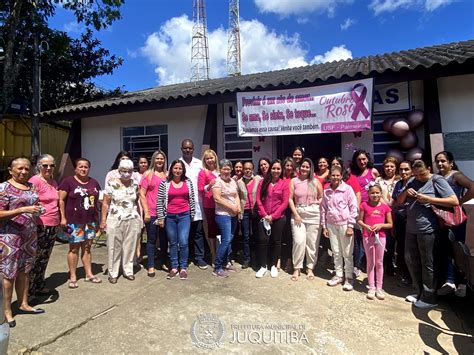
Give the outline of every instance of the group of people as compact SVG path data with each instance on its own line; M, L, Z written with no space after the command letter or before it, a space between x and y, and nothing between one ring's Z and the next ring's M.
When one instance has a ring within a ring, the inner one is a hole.
M18 313L39 314L45 311L28 305L29 295L49 294L44 281L46 268L56 238L60 236L68 240L69 289L79 288L76 271L80 255L85 271L85 281L97 284L103 281L91 271L91 241L103 232L107 235L108 265L108 282L116 284L121 273L126 280L134 281L134 265L145 259L141 254L142 234L146 230L146 268L148 277L155 277L157 266L167 272L167 279L187 280L189 259L200 269L207 269L205 240L214 276L226 278L237 269L233 262L232 241L236 232L241 231L243 243L241 269L255 267L256 278L277 277L282 267L291 274L291 280L298 281L305 270L307 280L314 280L321 235L329 239L335 272L327 284L350 291L361 269L366 269L368 281L367 298L384 300L383 282L384 273L393 274L395 264L404 284L414 286L417 292L407 298L420 308L435 307L437 295L462 290L463 281L453 264L449 240L464 241L465 223L448 231L442 229L430 205L452 208L474 197L474 182L458 171L451 152L438 152L435 162L440 175L433 174L423 160L398 162L393 156L385 159L380 173L375 169L369 153L362 150L355 151L349 168L345 168L342 157L320 158L315 166L300 147L283 161L260 158L256 175L252 161L233 163L226 159L219 160L215 150L205 149L201 160L194 157L194 143L186 138L181 145L182 156L168 164L166 153L158 149L149 160L144 155L139 158L136 172L129 152L120 152L106 177L104 189L89 175L91 164L87 158L74 160L74 175L64 178L58 186L54 178L55 159L46 153L37 159L36 174L30 175L30 161L23 157L13 158L8 167L10 179L0 184L0 273L3 277L5 316L11 327L16 325L11 306L13 287L17 289Z

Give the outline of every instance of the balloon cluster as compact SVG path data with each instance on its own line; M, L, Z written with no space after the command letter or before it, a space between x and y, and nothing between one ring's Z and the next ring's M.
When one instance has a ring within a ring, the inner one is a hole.
M418 138L415 132L415 130L423 124L424 118L424 113L420 110L412 110L406 119L402 118L389 118L383 121L383 130L390 133L399 139L399 141L401 148L407 151L406 156L398 149L390 149L386 155L387 157L391 156L395 158L400 162L406 159L411 161L422 158L423 150L418 145Z

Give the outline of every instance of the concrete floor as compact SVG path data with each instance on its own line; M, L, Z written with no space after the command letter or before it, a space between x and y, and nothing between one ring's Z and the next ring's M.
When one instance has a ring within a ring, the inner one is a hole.
M308 281L303 277L297 282L291 281L289 275L281 272L278 278L255 279L252 269L240 270L227 279L213 278L210 268L204 272L191 265L188 280L165 280L165 272L158 272L155 278L148 278L144 269L137 273L135 282L120 277L116 285L108 284L106 275L101 274L106 267L106 247L97 246L93 250L93 269L103 280L102 284L96 285L79 280L79 289L72 290L67 287L66 245L58 244L54 249L48 269L47 286L58 291L52 297L43 299L40 306L47 311L42 315L16 315L17 326L11 330L10 353L78 354L99 353L107 354L180 353L205 353L217 346L215 353L264 353L369 354L474 353L474 314L473 299L449 298L436 309L428 312L414 309L403 299L410 290L396 286L396 278L388 278L385 287L387 295L386 301L368 301L365 296L366 289L365 276L358 279L353 292L345 292L339 287L331 288L324 285L331 275L323 265L319 265L316 280Z

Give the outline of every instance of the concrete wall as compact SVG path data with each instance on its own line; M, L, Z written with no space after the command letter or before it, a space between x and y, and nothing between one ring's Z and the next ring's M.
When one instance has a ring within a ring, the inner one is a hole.
M82 148L83 156L89 159L92 163L91 176L97 179L102 186L104 182L105 176L113 162L118 152L122 149L121 142L121 127L128 127L144 125L151 125L164 124L168 125L168 161L171 161L181 156L180 144L183 139L190 138L194 141L195 147L195 156L201 158L201 148L206 118L207 106L194 106L189 107L150 111L134 112L112 115L98 117L86 118L82 120Z
M474 132L474 75L462 75L464 76L447 77L438 79L438 86L442 127L443 133L466 132ZM474 180L474 156L471 160L457 160L457 164L462 172ZM464 142L467 145L473 146L474 142Z

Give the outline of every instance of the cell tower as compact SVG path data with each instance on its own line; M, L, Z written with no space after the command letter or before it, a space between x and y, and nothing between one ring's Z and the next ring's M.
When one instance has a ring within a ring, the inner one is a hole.
M229 19L228 42L227 64L228 76L237 76L241 75L241 63L240 40L240 31L239 8L239 0L229 0Z
M193 0L193 26L192 43L191 66L191 82L209 79L209 53L207 33L207 26L204 0Z

